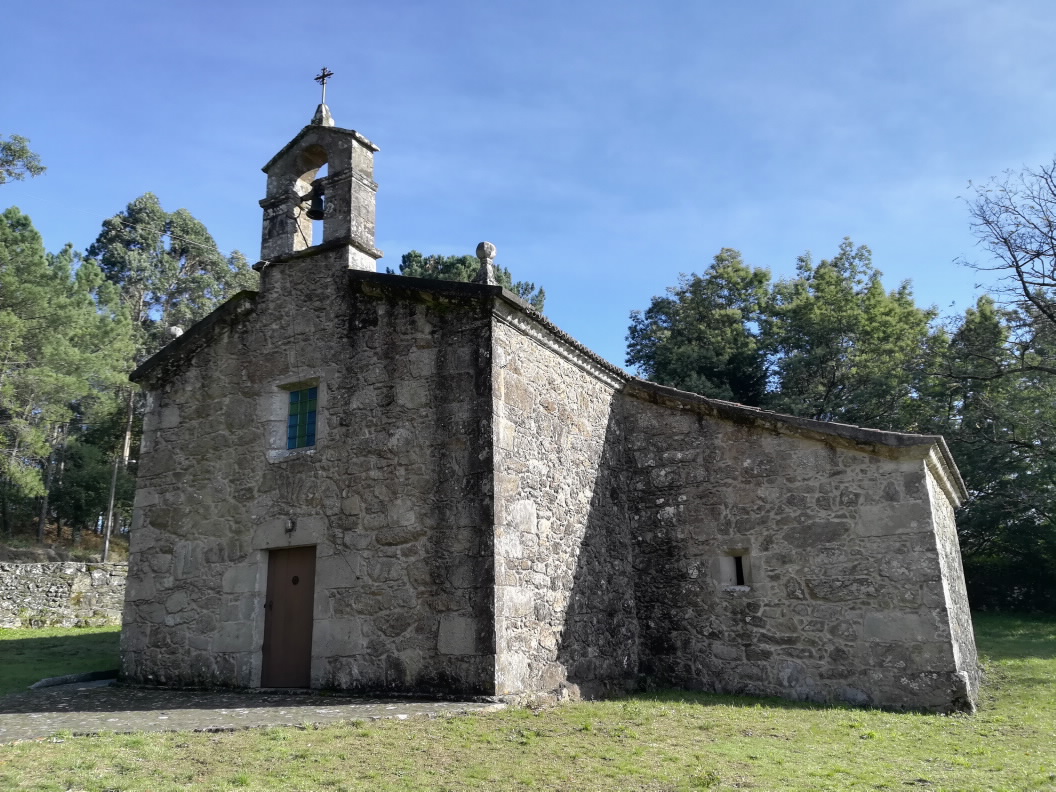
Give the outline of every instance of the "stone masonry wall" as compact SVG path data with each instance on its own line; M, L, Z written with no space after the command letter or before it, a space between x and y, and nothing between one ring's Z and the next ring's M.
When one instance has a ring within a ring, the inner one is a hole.
M940 475L928 466L927 485L932 507L932 522L935 532L951 634L952 645L957 670L965 679L971 699L976 699L981 679L981 672L978 659L956 527L954 507L946 496L940 483Z
M141 375L151 392L141 457L123 638L123 674L133 682L248 687L259 686L268 550L301 545L316 546L316 562L311 687L467 694L493 693L491 498L491 454L489 313L483 302L455 292L444 295L400 291L407 279L346 271L346 264L319 254L267 266L261 292L247 309L228 310L234 318L207 329L207 343L193 327ZM319 386L318 443L311 449L285 450L287 390L293 384Z
M637 624L635 620L630 546L627 539L626 502L620 476L621 445L613 408L618 380L516 313L499 306L494 332L496 537L495 541L497 690L500 694L549 693L570 687L572 694L594 695L633 683L637 672Z
M311 687L463 695L602 694L641 683L886 707L943 710L971 708L977 682L975 651L956 542L947 459L935 457L941 440L818 427L628 379L489 287L349 271L339 252L318 251L264 267L261 294L238 297L177 340L135 374L148 391L122 639L123 675L133 682L242 687L259 686L269 551L311 545L316 558ZM285 450L288 390L319 387L317 442L313 448Z
M0 627L99 626L120 624L124 598L127 563L98 564L73 562L51 563L0 563Z
M721 692L772 695L804 700L943 710L971 706L968 681L960 668L951 643L951 615L934 530L933 509L943 509L944 494L929 490L926 462L919 454L895 459L706 415L706 409L641 392L626 402L633 537L636 550L637 607L641 634L640 669L661 683ZM743 557L744 585L733 585L725 574L734 555Z

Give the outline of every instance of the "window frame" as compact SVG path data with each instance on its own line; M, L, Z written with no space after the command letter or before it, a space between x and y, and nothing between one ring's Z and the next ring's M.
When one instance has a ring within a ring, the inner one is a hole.
M314 455L326 442L327 428L327 409L328 393L324 379L311 371L302 369L285 378L272 380L259 395L260 414L264 422L266 446L263 450L269 463L274 463L295 458ZM316 389L314 444L290 448L289 443L291 393L309 389Z
M288 413L286 431L286 450L291 451L315 447L318 439L318 422L319 388L317 384L301 388L290 388L286 390L288 403Z

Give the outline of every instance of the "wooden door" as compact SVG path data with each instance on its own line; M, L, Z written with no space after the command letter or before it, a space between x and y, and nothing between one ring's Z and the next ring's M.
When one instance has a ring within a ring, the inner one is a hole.
M269 551L264 633L262 652L262 687L307 688L310 684L310 677L316 547L310 546Z

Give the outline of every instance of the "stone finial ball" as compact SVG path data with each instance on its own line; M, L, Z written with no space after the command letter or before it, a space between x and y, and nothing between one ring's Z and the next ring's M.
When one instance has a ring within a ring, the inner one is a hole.
M487 241L481 241L476 248L476 255L478 259L485 260L492 260L495 258L497 250L495 245Z

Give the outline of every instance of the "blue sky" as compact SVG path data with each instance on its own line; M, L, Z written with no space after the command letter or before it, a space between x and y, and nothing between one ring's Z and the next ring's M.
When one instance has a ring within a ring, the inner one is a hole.
M973 302L987 276L958 265L960 259L986 261L971 235L965 203L969 181L983 182L1005 170L1051 162L1056 148L1056 3L1031 0L817 0L516 2L376 0L299 4L272 2L64 2L8 4L0 60L0 135L24 134L49 168L46 176L0 187L0 208L15 204L32 217L50 250L91 244L102 221L148 190L169 210L185 207L206 224L221 248L259 256L261 166L310 120L319 96L312 78L324 64L335 72L327 99L339 126L357 129L377 144L378 244L395 270L404 251L469 254L483 238L497 244L499 263L547 288L547 315L562 328L616 364L623 364L628 314L677 281L680 272L702 271L721 247L738 248L749 263L788 278L801 252L828 258L844 235L870 247L890 289L911 278L918 303L956 314Z

